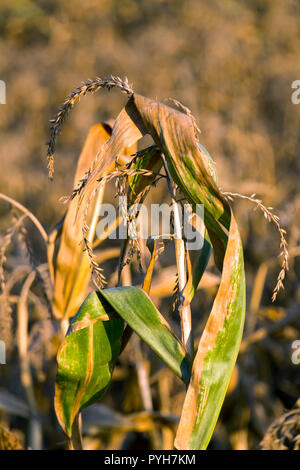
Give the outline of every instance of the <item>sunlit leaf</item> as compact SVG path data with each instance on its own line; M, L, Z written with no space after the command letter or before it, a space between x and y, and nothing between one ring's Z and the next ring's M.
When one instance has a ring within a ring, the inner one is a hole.
M139 336L143 339L170 368L178 376L185 382L188 382L190 375L190 364L185 351L184 347L171 329L168 323L155 307L147 294L140 289L135 287L122 287L120 288L105 289L101 290L101 294L107 301Z
M142 121L144 128L143 132L150 134L158 147L163 151L167 158L170 171L175 181L180 187L191 204L202 203L209 214L208 223L211 224L212 228L216 229L216 223L212 219L219 219L227 228L229 227L230 215L228 205L215 183L213 175L210 170L209 159L204 157L206 154L198 145L195 135L195 131L191 118L185 114L158 102L136 94L135 93L129 101L125 108L132 120L141 128L140 121Z
M132 120L143 134L150 134L156 144L165 155L167 159L169 170L174 181L180 188L188 201L195 209L196 204L204 204L204 221L214 249L214 257L217 266L221 272L227 242L227 235L222 226L229 230L230 218L230 210L227 202L219 190L215 180L216 176L213 162L207 151L197 142L193 121L190 116L156 101L134 94L130 99L125 108Z
M58 370L56 381L55 402L55 408L58 419L66 434L71 437L72 425L79 411L98 400L103 396L110 382L114 363L119 354L120 348L120 342L124 327L124 321L118 316L114 312L104 299L95 293L91 293L86 299L71 323L66 337L59 350L57 358Z
M54 315L58 318L66 318L74 316L76 312L86 296L86 291L90 278L90 263L88 255L84 248L82 241L83 236L80 219L75 220L77 208L77 201L73 200L69 202L68 209L63 224L61 238L55 266L55 281L54 286L53 309ZM79 159L74 180L74 187L76 187L80 179L84 177L96 155L99 149L110 136L110 128L102 124L97 124L91 128ZM97 197L91 204L90 211L87 222L90 224L95 216L95 211L97 208ZM91 230L95 231L95 223ZM93 238L93 232L89 235Z
M242 336L245 312L245 280L242 245L236 223L232 214L229 237L224 262L221 283L208 320L200 341L198 349L193 365L191 379L185 400L176 438L175 445L178 449L205 449L210 439L220 411L232 373L238 352Z

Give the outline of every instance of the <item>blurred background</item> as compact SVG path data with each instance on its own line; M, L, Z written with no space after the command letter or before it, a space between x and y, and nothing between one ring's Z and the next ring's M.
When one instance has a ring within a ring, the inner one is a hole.
M300 165L300 105L291 103L292 82L300 78L300 3L295 0L236 0L219 1L175 0L71 0L0 0L0 79L6 82L6 105L0 105L0 192L16 199L36 215L48 233L61 218L65 210L58 198L71 193L78 156L90 127L95 123L116 117L127 98L115 90L84 97L74 109L58 141L55 178L49 182L46 169L46 144L49 134L49 121L70 91L86 79L111 75L126 76L137 93L160 100L171 97L178 100L191 109L202 132L201 141L216 162L220 186L224 190L250 195L254 193L278 213L289 243L290 267L285 284L275 303L270 302L280 265L279 234L248 201L236 201L234 205L244 245L248 300L245 338L229 390L210 447L216 449L256 449L271 423L296 405L300 387L300 366L292 362L292 342L300 338L300 289L299 276L300 202L299 187ZM118 449L171 448L174 430L184 398L184 386L134 338L119 360L112 386L97 409L85 412L85 448ZM42 447L52 449L64 447L64 439L53 412L55 356L59 342L53 323L37 286L33 296L30 314L30 341L29 354L39 415L42 425ZM0 313L0 338L7 344L7 365L0 365L0 421L13 431L21 446L28 446L28 411L20 378L15 336L16 320L14 305L8 311L2 306ZM209 275L200 287L192 304L194 323L200 335L217 290L218 272L209 264ZM7 250L5 261L0 247L6 275L28 261L26 250L16 237ZM0 201L1 248L5 245L5 235L12 222L13 212L7 202ZM139 380L138 361L148 374L152 394L150 410L146 407ZM164 283L172 271L175 256L167 250L161 259L158 283ZM34 258L45 264L46 256L38 234L28 223ZM178 320L170 312L171 298L157 296L156 301L159 308L176 327ZM18 295L22 280L15 283L12 295ZM163 190L158 188L155 198L165 198ZM115 265L107 262L107 273L113 272ZM282 440L284 449L290 447L285 436Z

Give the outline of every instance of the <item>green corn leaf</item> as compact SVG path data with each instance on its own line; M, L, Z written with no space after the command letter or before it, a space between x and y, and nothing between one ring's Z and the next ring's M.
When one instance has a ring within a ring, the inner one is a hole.
M190 377L190 364L184 347L171 329L168 323L155 307L147 294L140 289L135 287L117 287L119 288L104 289L100 291L104 298L129 325L157 354L170 368L179 377L185 382L188 382Z
M153 145L149 149L142 157L138 159L138 160L134 166L135 169L144 169L151 170L158 173L162 166L162 160L160 157L160 152L158 148ZM130 193L129 196L129 203L132 203L137 196L150 184L155 180L156 175L146 176L139 174L135 174L129 178Z
M242 245L236 223L233 215L231 215L229 238L224 261L221 283L208 320L200 341L197 353L193 363L191 379L185 400L175 442L176 449L202 450L207 447L216 423L226 392L238 353L243 330L245 311L245 280Z
M73 423L80 410L97 401L102 397L110 383L114 362L119 355L120 347L120 342L124 327L124 322L98 294L93 292L85 300L70 325L67 335L58 352L57 360L58 364L58 370L55 389L55 410L59 421L65 433L71 437Z

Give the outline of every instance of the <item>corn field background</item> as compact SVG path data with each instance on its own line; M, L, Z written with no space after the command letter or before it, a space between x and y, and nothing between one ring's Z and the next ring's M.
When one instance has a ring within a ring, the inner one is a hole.
M300 449L300 365L292 362L292 343L300 339L300 253L299 138L300 106L291 102L292 82L300 78L300 3L294 0L213 1L111 0L61 1L2 0L0 6L0 79L6 82L6 105L0 105L0 192L14 199L30 210L49 234L64 215L65 207L58 199L72 193L77 162L90 128L97 123L115 119L127 98L114 90L83 98L71 113L57 144L55 179L48 181L45 143L49 140L49 120L70 91L89 77L128 76L138 93L160 101L172 96L191 109L201 131L200 140L215 161L222 190L261 199L266 207L272 206L288 235L289 269L276 301L272 303L272 294L281 265L279 233L249 201L242 198L234 199L233 206L244 247L247 299L245 330L238 358L209 449ZM34 440L44 449L66 448L66 442L54 412L54 386L57 369L56 355L62 339L59 325L49 308L50 291L44 242L32 221L19 219L22 213L7 200L0 198L0 280L1 284L0 337L6 343L6 365L0 365L0 447L27 448ZM109 391L101 400L83 413L84 449L171 449L185 394L185 388L137 336L133 336L117 362ZM176 261L173 251L167 247L159 259L152 286L154 302L177 333L180 327L179 319L172 311L172 292ZM220 282L220 274L211 260L191 305L196 341L204 327ZM28 345L24 355L18 336L18 306L24 294L24 281L28 283ZM102 245L102 263L109 287L116 281L116 243L107 239ZM166 188L158 184L150 197L153 202L169 200ZM134 285L142 284L138 264L133 260L130 273ZM107 183L104 202L112 202L115 192L115 183ZM24 357L31 376L31 392L24 385ZM28 277L33 267L36 276ZM32 408L39 419L32 418Z

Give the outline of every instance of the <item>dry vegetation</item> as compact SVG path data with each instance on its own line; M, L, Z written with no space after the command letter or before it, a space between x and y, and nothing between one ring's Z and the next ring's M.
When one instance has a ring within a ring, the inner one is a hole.
M223 191L233 198L234 193L253 195L255 204L275 207L282 227L286 228L289 252L289 271L275 303L270 300L282 260L278 258L280 240L286 256L286 245L270 224L266 223L261 210L253 211L250 202L236 197L233 203L244 246L247 286L247 310L245 331L239 357L210 447L216 449L252 449L260 447L276 447L275 430L278 436L278 448L299 448L299 412L296 404L300 388L300 366L291 362L291 342L300 338L299 231L299 119L300 107L291 103L291 83L300 77L300 5L294 0L211 1L113 0L61 1L2 0L0 7L0 78L7 84L7 105L0 105L1 160L0 191L20 202L38 218L26 217L23 210L0 200L0 285L1 289L0 338L5 340L7 348L7 366L0 366L0 447L16 448L34 443L50 450L66 446L54 413L53 400L56 367L55 358L61 339L61 323L53 318L51 304L51 278L46 267L45 232L50 233L66 210L59 200L62 196L71 194L78 157L90 126L115 117L126 98L113 91L85 97L71 115L58 142L55 179L51 182L47 179L45 142L49 139L49 120L71 89L90 77L116 75L127 76L139 93L161 100L171 95L192 109L202 133L201 140L215 160ZM133 337L118 361L110 390L95 409L87 409L84 415L85 448L128 449L171 448L185 393L185 389L137 337ZM175 257L168 245L159 258L159 267L153 280L152 297L174 328L179 329L178 316L170 315L175 274ZM219 282L219 275L211 263L191 306L197 335L202 331ZM118 247L107 240L98 254L110 286L116 283ZM16 335L25 308L28 303L28 338ZM158 183L152 196L153 202L168 198L165 188ZM131 274L134 285L142 283L138 262L133 260ZM111 201L115 192L114 182L109 182L104 201ZM142 379L148 377L152 395Z

